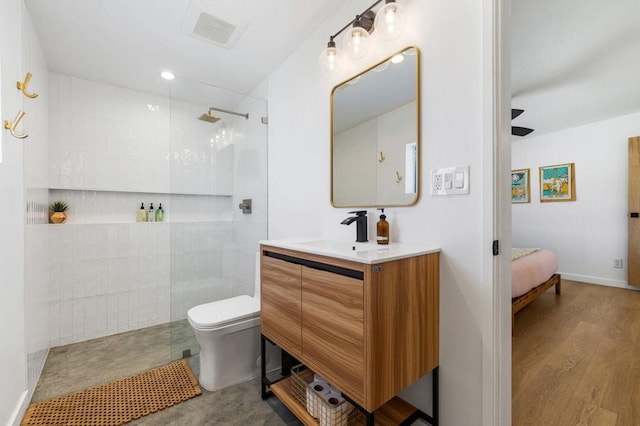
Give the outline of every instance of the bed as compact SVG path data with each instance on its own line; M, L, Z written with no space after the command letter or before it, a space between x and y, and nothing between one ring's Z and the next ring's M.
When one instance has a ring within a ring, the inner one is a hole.
M557 259L555 253L549 250L543 249L534 249L512 248L512 319L521 310L554 285L557 296L561 294L561 278L557 271Z

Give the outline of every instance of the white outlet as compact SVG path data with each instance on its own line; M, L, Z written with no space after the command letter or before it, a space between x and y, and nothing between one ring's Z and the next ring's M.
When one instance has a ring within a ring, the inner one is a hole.
M432 177L432 191L438 191L442 190L442 175L440 174L433 174Z
M623 260L621 259L614 259L613 266L615 268L622 268L623 266Z
M432 178L431 194L436 196L455 195L469 194L469 166L458 166L436 169L432 170L431 174Z

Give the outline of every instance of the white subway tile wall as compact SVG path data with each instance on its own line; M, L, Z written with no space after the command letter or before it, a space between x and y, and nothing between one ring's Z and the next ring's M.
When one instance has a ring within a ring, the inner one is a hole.
M239 294L253 294L253 264L259 241L266 238L266 129L258 117L266 115L266 102L248 97L240 106L249 110L254 120L231 116L214 125L196 119L209 105L196 105L53 73L49 73L49 112L48 199L44 203L60 200L69 204L65 225L47 225L48 271L48 345L57 346L186 318L186 311L195 305ZM164 223L136 223L136 217L142 202L148 211L151 202L156 209L161 202L165 213ZM244 198L254 198L255 215L243 215L236 206ZM30 208L33 222L43 221L42 208L36 201ZM226 138L220 138L220 128L225 130Z
M128 191L132 189L143 192L169 192L170 186L169 164L170 142L170 99L54 73L49 73L50 100L49 105L50 128L49 133L49 186L55 188L68 188Z
M51 225L49 243L49 250L57 255L51 257L50 274L50 311L49 344L53 346L76 342L166 322L170 319L168 305L161 305L168 295L169 281L170 245L169 241L170 227L169 223L131 223L127 224ZM106 235L115 235L117 250L97 250L97 246L107 247ZM139 238L133 244L137 247L145 247L144 251L131 248L130 234ZM73 254L71 258L59 246L71 247ZM144 232L137 232L144 228Z

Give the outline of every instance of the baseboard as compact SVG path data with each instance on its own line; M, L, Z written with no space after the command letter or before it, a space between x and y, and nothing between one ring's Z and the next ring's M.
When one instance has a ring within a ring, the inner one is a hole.
M622 288L632 290L639 290L640 292L640 287L633 286L629 286L627 281L607 279L607 278L598 277L560 272L562 279L600 285L612 287Z
M28 390L25 390L21 395L12 414L7 423L7 426L19 426L29 405Z
M27 389L22 393L15 409L7 424L9 426L18 426L20 425L33 396L36 387L48 356L49 348L35 353L27 355L27 371L28 378Z

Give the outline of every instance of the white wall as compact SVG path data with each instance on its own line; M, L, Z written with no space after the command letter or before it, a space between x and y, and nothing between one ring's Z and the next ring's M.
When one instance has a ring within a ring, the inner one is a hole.
M457 0L444 2L408 0L401 2L411 9L406 32L398 41L377 48L358 64L352 64L333 81L327 80L319 71L318 56L329 36L369 5L369 1L359 0L344 5L297 49L269 78L270 147L269 152L269 238L306 237L352 240L356 230L339 224L347 215L347 209L335 209L330 206L330 134L330 90L335 83L410 44L416 44L421 51L422 194L417 206L389 209L385 212L391 224L392 241L430 244L441 247L440 317L440 381L441 425L481 424L483 417L483 403L492 406L492 395L483 395L483 377L492 375L483 371L492 343L487 326L492 311L488 305L493 286L491 250L492 230L492 152L491 127L483 128L484 121L491 113L482 110L493 94L486 88L491 79L490 55L483 51L482 36L493 31L491 14L483 16L483 3ZM463 196L435 197L429 195L428 176L433 168L470 164L471 194ZM430 387L427 379L419 381L407 395L430 413ZM371 226L377 220L370 218L370 237L374 235Z
M0 248L0 328L2 336L0 346L0 375L3 384L0 388L0 422L7 423L12 422L22 404L23 399L26 394L26 361L24 315L24 220L23 149L25 141L14 138L2 127L0 134L2 154L2 163L0 163L0 198L4 206L0 211L0 233L2 240ZM16 81L23 81L22 24L23 2L19 0L8 0L2 2L2 12L0 16L1 106L2 120L13 120L18 112L22 109L23 101L22 94L15 89ZM20 131L29 129L29 117L24 117Z
M45 361L49 346L49 282L48 199L48 67L28 13L23 13L23 40L24 70L33 74L28 86L28 92L37 94L37 98L23 98L23 106L29 120L28 132L29 136L24 145L24 177L26 210L25 245L25 331L28 377L27 386L30 392L34 391Z
M531 204L514 204L512 208L512 231L513 245L521 247L541 247L553 250L558 256L559 270L564 278L591 283L627 287L627 263L628 137L640 135L640 113L630 115L558 132L514 141L512 145L512 169L531 168ZM539 166L575 162L576 202L540 203ZM616 257L624 260L622 269L613 268L613 261Z

